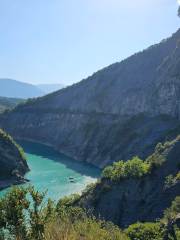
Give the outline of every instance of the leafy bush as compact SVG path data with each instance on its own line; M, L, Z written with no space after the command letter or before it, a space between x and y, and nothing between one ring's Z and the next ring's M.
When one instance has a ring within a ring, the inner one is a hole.
M165 188L166 188L172 183L173 179L172 173L171 175L167 176L166 179L165 184Z
M107 179L111 178L113 170L113 169L114 168L109 166L105 168L102 173L102 177L103 179Z
M95 186L93 183L88 184L86 187L87 188L82 191L82 195L85 195L90 193L91 194Z
M178 182L180 179L180 173L179 171L174 180L176 182Z
M172 202L172 206L166 210L165 209L164 215L164 219L167 220L172 219L170 218L176 217L177 214L180 213L180 197L176 197L174 201Z
M158 144L154 153L143 162L144 161L138 158L139 157L135 157L130 161L129 159L126 163L121 160L120 162L114 162L113 166L111 167L109 166L104 169L102 173L102 179L109 179L113 182L115 183L119 183L121 179L125 179L132 178L132 179L136 178L140 178L148 174L151 174L153 170L160 166L165 160L163 157L164 156L158 152L162 149L162 144Z
M160 223L139 223L138 221L138 223L131 225L123 232L127 235L131 240L139 239L137 240L162 240L164 239L163 236L165 232L165 228L162 228L162 224Z
M60 199L57 204L56 208L57 212L61 207L66 206L66 207L71 206L73 206L75 203L76 202L80 199L80 195L78 194L72 194L68 197L66 196Z

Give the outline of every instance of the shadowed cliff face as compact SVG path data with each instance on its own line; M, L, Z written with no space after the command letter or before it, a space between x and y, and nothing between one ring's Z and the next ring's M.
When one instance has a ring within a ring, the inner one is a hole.
M172 174L174 178L180 170L177 167L177 163L180 164L180 140L177 140L165 154L164 156L166 160L161 167L154 171L151 175L144 177L140 179L130 179L122 180L117 185L111 186L110 190L107 191L102 194L102 190L105 185L111 185L110 180L101 180L101 184L96 186L92 193L88 196L90 197L85 196L85 202L80 206L85 207L95 207L94 212L95 216L99 216L107 221L111 221L122 228L124 228L139 221L143 223L144 222L156 222L156 219L163 218L163 214L166 209L171 206L171 202L177 197L175 196L180 196L180 182L172 183L165 189L165 185L166 177Z
M0 189L3 188L10 186L14 184L21 183L25 182L25 179L23 179L24 174L29 171L29 167L28 166L25 158L22 152L22 149L13 141L11 137L7 135L0 129Z
M179 63L180 57L179 44L178 39L180 39L180 29L172 37L139 53L134 55L123 61L112 65L99 71L81 82L41 98L30 100L26 103L18 106L10 112L3 115L1 122L2 128L9 132L14 137L34 141L49 145L60 151L81 161L86 161L102 168L121 158L125 160L132 157L147 144L158 138L175 125L177 124L180 117L180 105L179 101L180 95L180 67ZM165 121L155 118L159 115L168 115L170 118Z

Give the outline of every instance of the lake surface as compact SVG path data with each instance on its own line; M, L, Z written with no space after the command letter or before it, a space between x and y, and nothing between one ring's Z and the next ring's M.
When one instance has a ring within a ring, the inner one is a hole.
M79 162L67 156L56 151L52 148L41 144L29 142L27 141L15 140L23 149L27 158L27 161L31 171L26 174L24 177L32 181L30 183L35 186L35 190L41 191L48 189L47 196L54 200L58 200L64 196L67 196L73 193L77 193L80 194L83 189L85 189L88 184L96 182L98 178L100 178L102 170L94 166L84 162ZM72 176L75 183L71 183L68 178ZM6 190L2 190L0 193L0 197L2 197ZM28 186L29 183L21 185L24 186Z

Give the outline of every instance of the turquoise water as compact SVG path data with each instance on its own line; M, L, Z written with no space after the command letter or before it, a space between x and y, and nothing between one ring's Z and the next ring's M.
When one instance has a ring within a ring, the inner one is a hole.
M96 182L98 178L100 178L102 170L87 163L75 161L75 160L56 151L52 148L41 144L24 141L17 140L16 142L22 147L25 153L31 171L26 174L24 178L31 180L30 184L34 185L36 190L40 191L48 189L47 196L54 200L59 200L62 196L67 196L73 193L77 193L80 194L83 189L87 186L87 184ZM73 177L74 183L72 183L68 180L71 175ZM0 193L0 197L2 197L6 190L2 190ZM29 183L27 184L23 184L23 186L27 186Z

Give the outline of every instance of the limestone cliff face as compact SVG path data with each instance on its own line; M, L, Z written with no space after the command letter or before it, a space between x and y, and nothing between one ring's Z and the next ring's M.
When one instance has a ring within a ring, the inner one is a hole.
M172 37L139 53L134 55L123 61L112 65L99 71L81 82L41 98L30 100L26 103L18 106L10 112L6 112L1 118L1 126L14 137L43 143L52 146L58 150L81 161L86 161L100 167L104 167L114 161L130 158L134 155L147 144L158 138L168 130L178 123L180 116L180 53L179 49L180 29ZM166 121L156 116L169 116ZM132 116L136 116L134 120Z
M165 186L166 176L173 175L173 179L179 171L177 163L179 164L180 146L180 139L166 152L165 156L166 162L150 176L147 176L140 179L129 179L123 180L118 184L111 187L110 190L101 195L101 191L104 185L108 185L110 184L109 180L102 180L100 185L95 188L91 194L91 197L85 197L85 201L82 207L95 207L94 212L95 216L100 216L107 221L111 221L122 228L124 228L139 221L142 222L156 222L156 219L163 218L163 213L167 208L171 206L172 201L178 196L180 196L180 182L172 183L167 189ZM92 199L97 200L95 206L92 202Z
M29 168L27 164L26 159L21 148L13 141L11 137L1 130L0 131L0 189L3 188L16 184L25 182L25 180L23 177L25 173L29 171Z

